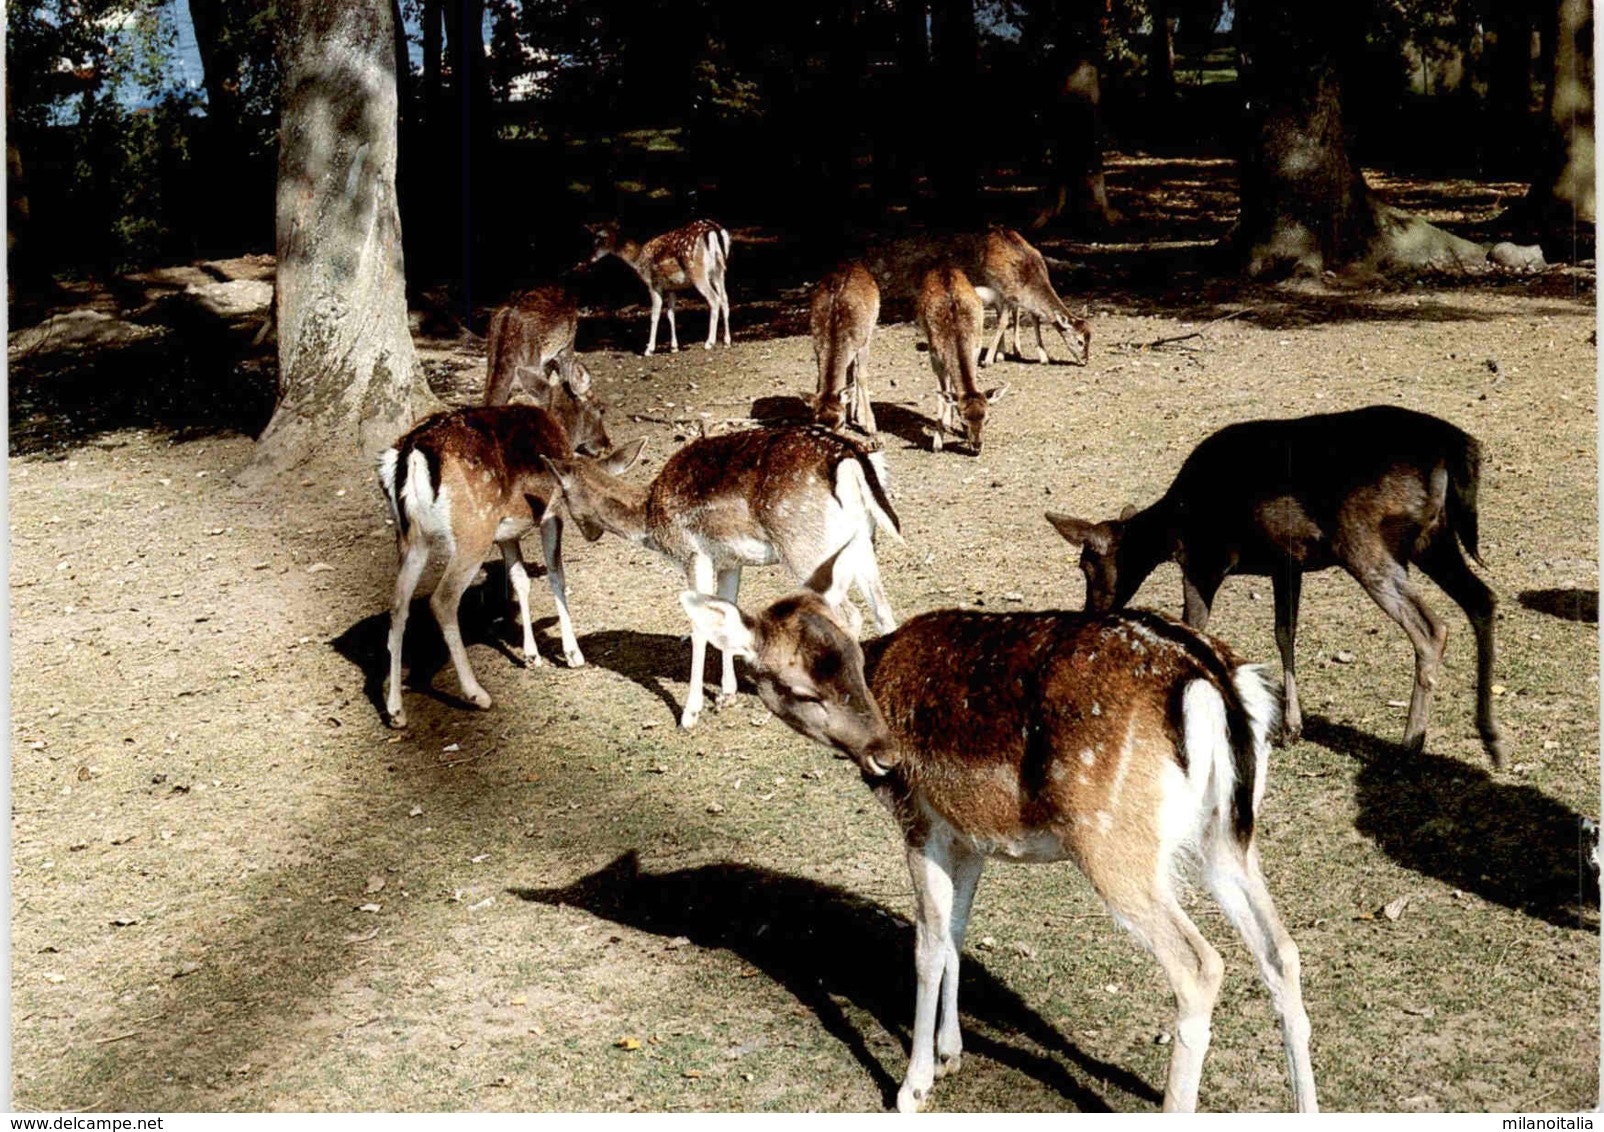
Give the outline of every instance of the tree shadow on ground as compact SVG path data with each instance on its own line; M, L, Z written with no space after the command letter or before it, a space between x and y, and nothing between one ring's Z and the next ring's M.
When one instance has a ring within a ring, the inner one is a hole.
M458 695L454 671L449 671L449 653L429 603L429 595L420 588L424 596L415 596L410 606L402 644L403 693L420 693L455 709L472 710L472 705ZM458 621L465 647L489 644L511 665L522 667L522 631L517 619L517 607L507 585L504 562L486 562L484 582L468 587L458 608ZM381 717L385 716L383 684L388 674L390 617L387 611L361 619L331 641L333 649L363 672L363 693ZM532 608L531 619L544 663L562 663L560 639L545 631L557 625L556 616L536 617ZM544 576L544 568L529 563L530 577ZM531 587L531 606L543 590Z
M1359 809L1357 829L1402 866L1561 927L1598 931L1598 878L1584 862L1593 840L1583 832L1580 814L1533 787L1497 781L1484 769L1430 753L1412 754L1393 743L1316 715L1305 720L1304 738L1360 762L1356 786Z
M613 922L668 938L684 936L703 949L726 949L763 972L814 1013L826 1031L846 1047L880 1087L887 1105L893 1104L903 1063L889 1069L836 999L842 998L873 1016L882 1028L907 1044L912 1012L912 926L906 919L844 889L754 866L723 863L659 874L643 874L633 851L593 874L563 888L509 890L531 903L574 906ZM1106 1111L1110 1104L1093 1086L1101 1083L1144 1102L1159 1103L1162 1094L1139 1076L1083 1052L972 957L964 957L960 997L966 1053L987 1058L1028 1075L1062 1094L1080 1110Z
M1519 603L1525 608L1564 620L1594 624L1598 623L1599 596L1597 589L1558 588L1522 591L1518 596Z
M625 677L663 701L677 719L683 704L684 692L679 691L680 683L689 677L691 649L687 624L687 635L654 634L625 630L600 631L580 636L579 641L589 663ZM718 683L722 660L717 648L709 646L703 680L710 675L715 689ZM742 669L737 668L737 693L756 695L756 687Z

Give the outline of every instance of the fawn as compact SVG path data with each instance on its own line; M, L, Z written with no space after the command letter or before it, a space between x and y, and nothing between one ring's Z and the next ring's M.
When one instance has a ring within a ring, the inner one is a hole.
M870 341L879 315L879 290L868 270L858 262L841 266L823 278L815 288L810 303L810 329L818 375L813 407L816 422L830 428L839 428L844 420L872 436L877 431L865 377Z
M612 254L627 263L648 287L652 302L651 327L645 355L655 353L659 316L666 302L672 351L679 350L675 320L676 293L681 290L694 289L707 301L710 312L709 332L703 348L712 349L722 313L725 345L730 346L730 308L725 279L731 237L723 227L709 220L696 220L640 244L620 237L616 223L592 227L594 242L592 264Z

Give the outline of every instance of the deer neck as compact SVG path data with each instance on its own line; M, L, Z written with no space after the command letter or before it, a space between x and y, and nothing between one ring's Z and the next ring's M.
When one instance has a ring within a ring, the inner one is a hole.
M1179 548L1173 512L1166 498L1161 500L1132 516L1125 526L1119 551L1121 587L1129 586L1129 593L1134 594L1141 584L1159 565L1173 558Z
M595 493L595 510L598 521L609 532L639 545L648 545L646 516L647 488L635 485L619 477L608 475Z
M631 240L620 240L611 253L625 262L643 279L647 279L649 273L647 264L645 260L643 245Z

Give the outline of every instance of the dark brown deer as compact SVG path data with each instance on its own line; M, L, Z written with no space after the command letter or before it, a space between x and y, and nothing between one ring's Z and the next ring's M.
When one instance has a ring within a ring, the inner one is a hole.
M988 404L1006 391L1005 385L981 394L975 381L983 316L982 302L967 276L959 269L948 264L926 272L921 283L916 309L917 323L929 346L932 367L938 380L940 396L937 429L932 433L933 445L938 451L943 447L942 431L947 430L964 437L976 456L980 453Z
M488 330L487 375L484 405L507 404L515 384L520 384L539 403L546 403L551 372L570 384L575 384L577 364L574 351L578 322L578 305L572 294L560 286L544 286L520 293L493 313Z
M743 567L781 563L798 579L806 579L831 555L843 554L830 600L844 607L844 616L861 619L847 600L847 588L854 583L870 605L878 627L887 632L896 625L873 550L873 535L881 529L900 542L899 523L884 487L883 456L826 429L811 427L750 429L692 441L670 457L649 488L628 483L595 459L547 460L559 480L567 510L589 540L609 532L659 552L680 566L693 589L735 600ZM706 638L693 632L690 686L680 723L687 728L696 724L702 709ZM727 702L737 691L732 655L725 653L719 704Z
M710 313L709 333L703 348L712 349L722 313L725 346L731 345L730 307L725 280L731 237L723 227L709 220L696 220L640 244L620 237L616 223L591 228L595 243L591 263L612 254L627 263L648 287L652 301L651 328L645 354L654 354L660 314L666 302L672 350L678 351L675 311L676 295L679 290L694 289L708 302Z
M1173 989L1178 1007L1164 1099L1166 1111L1194 1111L1224 961L1183 910L1175 880L1180 859L1196 854L1208 887L1253 954L1279 1020L1296 1108L1317 1110L1298 950L1276 913L1260 869L1253 831L1264 788L1274 699L1256 666L1242 665L1223 645L1155 614L994 613L948 610L921 615L860 649L819 592L833 587L828 562L804 592L779 600L754 619L726 601L687 591L681 599L700 634L750 662L763 703L798 732L851 758L902 830L914 891L916 997L909 1068L896 1100L900 1111L915 1111L927 1101L934 1079L958 1071L962 1048L958 1009L961 955L971 907L985 859L1076 862L1118 922L1158 959Z
M1047 518L1068 541L1080 547L1089 611L1104 611L1124 606L1158 564L1173 559L1182 566L1185 621L1198 630L1206 628L1214 596L1226 575L1238 573L1272 578L1277 642L1284 667L1284 739L1297 738L1302 728L1294 672L1294 648L1302 573L1341 566L1402 629L1416 649L1416 672L1403 743L1416 751L1424 745L1432 692L1446 643L1447 627L1433 614L1409 579L1409 565L1416 565L1464 609L1476 636L1478 657L1477 726L1492 764L1501 767L1505 750L1490 700L1494 658L1494 594L1469 568L1460 545L1478 562L1479 442L1436 417L1386 405L1347 412L1234 424L1212 434L1193 450L1162 499L1140 512L1129 507L1120 519L1095 523L1049 512Z
M851 263L838 268L823 278L815 288L810 303L810 331L819 375L813 405L816 422L830 428L839 428L844 420L872 436L877 430L865 377L870 341L879 315L879 291L870 272L860 263Z
M396 526L400 566L394 589L389 636L389 670L385 694L388 722L398 728L407 725L401 701L402 642L411 599L434 548L441 548L449 558L430 601L466 699L481 709L491 707L491 698L478 683L467 658L457 618L461 598L493 544L500 547L520 610L525 663L537 666L542 663L533 634L528 602L529 581L519 539L538 524L549 580L557 610L565 657L571 667L585 664L568 612L561 552L562 518L556 506L557 485L540 461L545 456L566 457L577 448L565 420L605 449L608 445L595 403L562 397L552 411L523 404L463 409L435 414L422 421L379 458L378 476ZM609 470L623 471L633 459L633 455L609 461Z

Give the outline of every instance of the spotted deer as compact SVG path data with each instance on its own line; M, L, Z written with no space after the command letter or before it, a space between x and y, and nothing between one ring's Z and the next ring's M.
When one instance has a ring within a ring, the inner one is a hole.
M896 1099L900 1111L916 1111L927 1102L935 1078L958 1072L962 1049L959 1016L960 956L984 861L1076 862L1119 924L1157 958L1173 988L1177 1009L1163 1104L1166 1111L1194 1111L1224 961L1183 910L1177 879L1185 860L1196 859L1208 888L1255 958L1279 1022L1296 1108L1317 1110L1297 947L1281 923L1260 870L1254 827L1263 797L1274 699L1257 667L1243 664L1222 644L1156 614L997 613L951 610L923 614L860 648L822 594L834 585L827 562L804 591L781 599L753 618L726 600L688 591L680 597L696 629L726 653L747 658L763 702L793 729L853 760L902 833L914 891L916 992L909 1067Z
M986 233L976 288L984 303L999 310L996 333L981 363L988 366L994 361L1010 317L1013 322L1013 352L1023 358L1019 344L1019 326L1025 315L1032 316L1036 334L1036 362L1051 361L1042 339L1042 325L1051 324L1063 338L1072 361L1088 364L1091 325L1072 314L1055 291L1043 255L1015 230L994 227Z
M1005 385L981 394L975 380L983 313L982 301L964 272L951 264L929 270L922 279L916 306L917 323L929 346L931 364L938 380L940 399L937 429L932 433L933 445L938 451L943 447L942 430L949 430L965 438L975 456L980 453L987 406L1005 391Z
M434 414L418 424L380 457L377 474L396 526L400 566L394 588L388 639L389 667L384 696L389 724L398 728L407 725L401 698L402 641L412 597L434 550L443 550L448 562L430 600L465 698L478 708L490 708L491 698L477 681L466 654L458 622L459 602L492 545L500 547L519 606L525 664L542 664L533 633L528 603L529 581L519 539L538 524L550 587L556 604L565 658L573 668L585 664L568 612L561 551L562 519L556 503L557 485L539 460L544 456L566 457L577 450L605 451L608 446L598 407L591 399L576 397L560 382L552 410L521 404L461 409ZM602 463L610 471L623 472L633 458L614 457Z
M703 348L712 349L722 314L724 345L730 346L730 307L725 280L731 237L723 227L709 220L696 220L640 244L620 237L617 225L611 223L591 228L594 244L591 262L596 262L612 254L630 266L648 287L652 302L651 323L646 355L655 353L659 317L666 302L672 350L679 351L675 321L676 293L681 290L695 289L708 304L710 312L709 332Z
M804 427L753 429L694 440L670 457L649 487L626 482L597 460L548 458L546 462L558 480L568 512L589 540L608 532L659 552L681 568L693 589L735 600L744 567L781 563L798 579L806 578L833 554L841 559L828 595L857 629L862 619L846 597L853 583L871 607L878 629L889 632L896 624L874 554L873 537L878 530L901 542L899 522L884 487L883 456L824 428ZM693 631L690 684L680 726L693 727L702 712L706 638ZM737 689L732 654L725 652L718 704L729 702Z
M1073 315L1053 288L1044 257L1015 230L993 226L982 232L914 235L878 245L867 252L864 260L886 296L896 298L915 297L928 270L944 266L956 267L970 279L985 306L998 310L997 335L982 361L989 365L1000 347L1002 334L1011 318L1015 326L1014 349L1019 354L1018 327L1022 314L1036 317L1038 362L1050 360L1039 333L1044 322L1055 327L1063 337L1072 361L1087 362L1091 332L1088 322Z
M1275 634L1284 669L1284 741L1298 737L1302 723L1294 672L1295 637L1303 573L1341 566L1408 635L1416 654L1415 678L1403 743L1417 752L1424 745L1432 693L1448 634L1409 579L1409 565L1416 565L1462 607L1477 639L1477 724L1492 764L1501 766L1505 752L1491 701L1494 658L1494 594L1469 568L1460 546L1480 565L1478 538L1479 442L1437 417L1386 405L1346 412L1233 424L1210 435L1188 456L1163 498L1141 511L1129 506L1118 519L1092 522L1050 512L1046 517L1066 540L1080 547L1088 610L1105 611L1125 606L1156 566L1173 559L1182 567L1184 620L1199 631L1207 627L1214 595L1228 574L1270 576L1274 595Z
M543 404L548 395L549 375L554 372L564 381L574 383L577 364L574 351L578 322L578 305L572 294L560 286L543 286L516 295L493 313L488 329L487 376L484 405L506 404L516 383Z
M870 341L879 316L879 288L864 265L850 262L827 275L817 284L810 302L810 330L818 374L813 406L816 422L832 429L841 427L843 419L871 436L877 431L865 377Z

